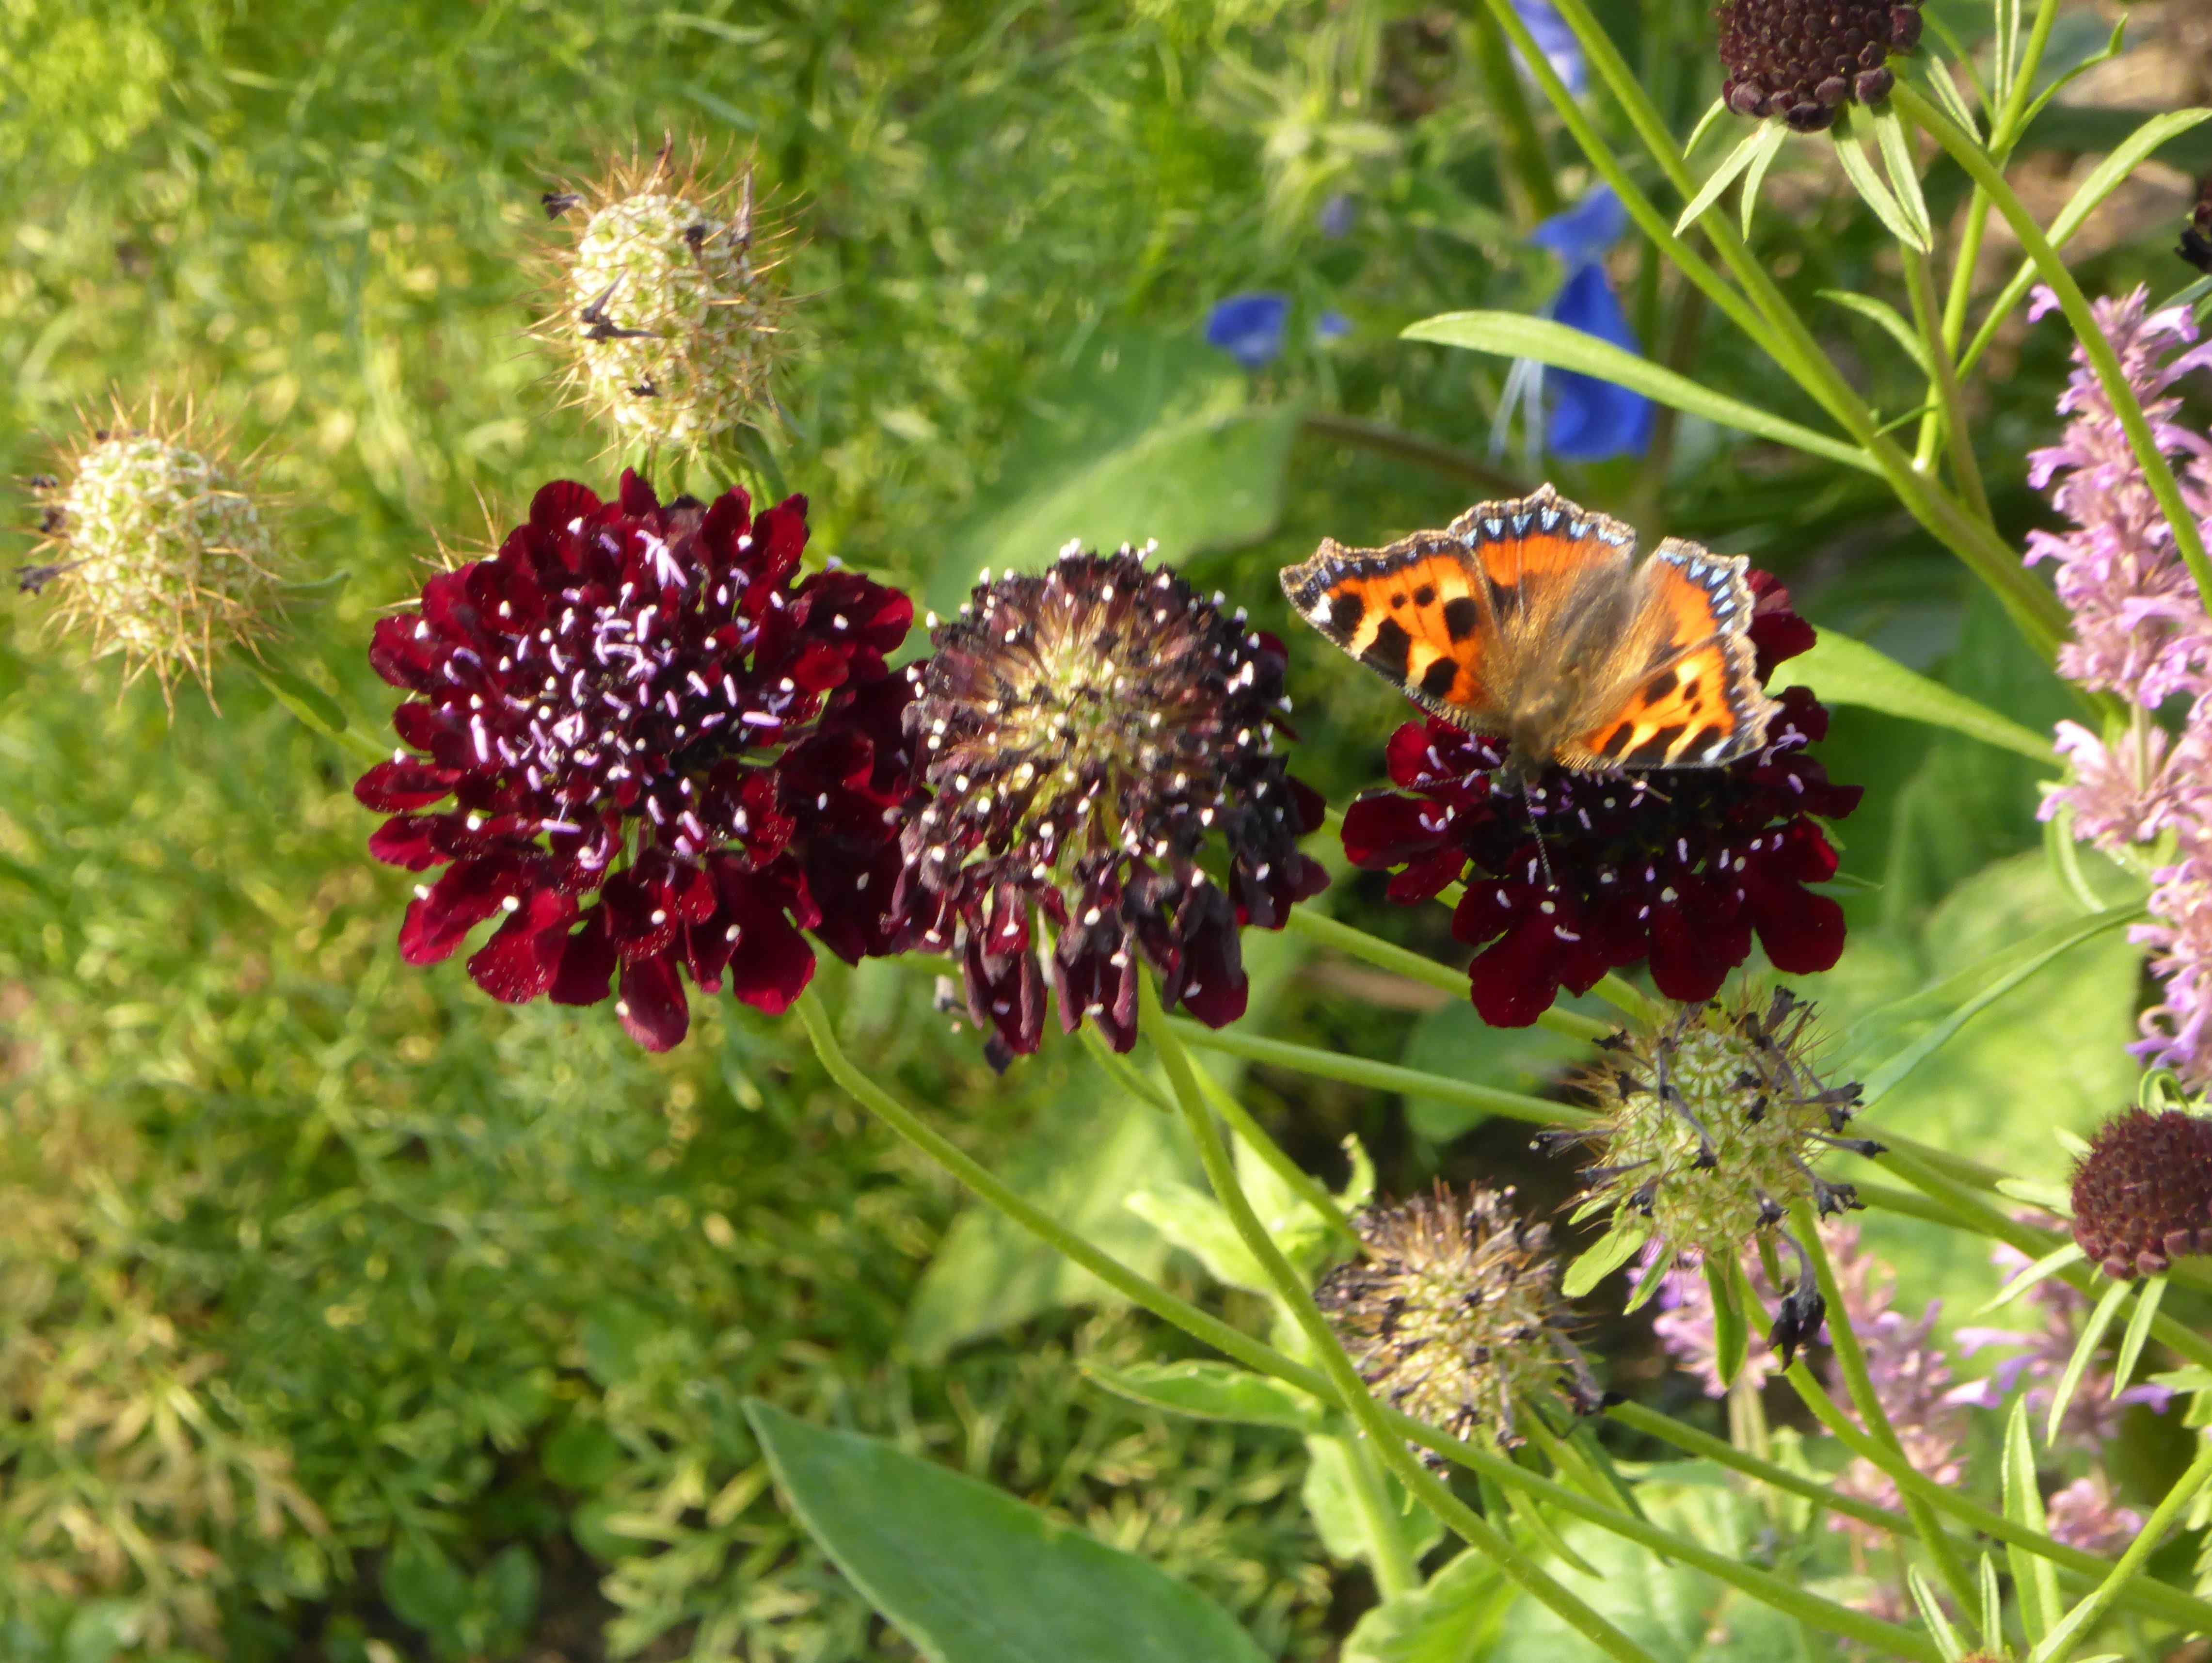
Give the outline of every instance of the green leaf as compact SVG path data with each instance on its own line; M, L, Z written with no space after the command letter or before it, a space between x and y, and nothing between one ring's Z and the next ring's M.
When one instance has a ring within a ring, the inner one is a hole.
M1617 1222L1604 1238L1578 1256L1567 1270L1562 1282L1562 1294L1570 1299L1585 1296L1608 1275L1633 1259L1649 1238L1649 1231Z
M1411 325L1401 333L1402 338L1486 352L1506 358L1528 358L1553 367L1573 370L1623 387L1683 411L1868 472L1880 471L1857 448L1731 398L1631 352L1556 321L1504 312L1467 311L1439 314Z
M1907 1577L1910 1592L1924 1623L1947 1657L1956 1658L1965 1652L1964 1644L1942 1609L1941 1599L1918 1566L1908 1566Z
M2074 61L2063 64L2057 30L2045 52L2041 71L2047 82L2025 108L2019 119L2008 127L2006 142L1998 153L2002 160L2020 135L2027 131L2062 91L2089 70L2119 55L2124 46L2128 18L2124 14L2115 23L2101 47L2074 56ZM2076 15L2060 20L2094 38L2102 24L2092 15Z
M2144 1284L2118 1352L2109 1394L2115 1398L2125 1389L2135 1373L2169 1282L2165 1274L2148 1277Z
M1820 297L1869 319L1887 332L1910 356L1924 375L1931 372L1925 343L1893 308L1876 298L1848 291L1826 289L1817 291Z
M349 722L343 710L330 696L307 680L272 663L263 661L253 664L255 673L277 701L307 727L333 739L345 734Z
M1870 119L1891 187L1907 220L1916 228L1923 243L1932 248L1934 233L1929 211L1920 187L1917 158L1902 121L1893 108L1885 105L1871 113Z
M1159 1183L1127 1196L1124 1204L1129 1211L1146 1222L1168 1243L1195 1257L1216 1281L1267 1297L1273 1294L1273 1285L1241 1238L1225 1211L1211 1195L1187 1183Z
M1999 1293L1973 1314L1977 1317L1985 1315L2008 1305L2055 1273L2083 1260L2086 1256L2078 1246L2069 1241L2033 1262L2005 1284Z
M2048 1527L2038 1483L2025 1398L2014 1401L2007 1425L2002 1469L2003 1511L2009 1520L2042 1534ZM2049 1561L2009 1544L2007 1550L2020 1599L2022 1620L2032 1644L2039 1643L2057 1619L2060 1605L2055 1571Z
M941 613L955 611L981 569L1042 570L1072 538L1103 549L1157 539L1164 558L1176 563L1198 553L1242 546L1267 535L1280 517L1291 447L1301 417L1295 408L1202 413L1169 421L1121 447L1064 473L950 547L929 585L929 601Z
M1941 58L1931 54L1922 59L1934 97L1961 129L1978 138L1981 137L1980 123Z
M385 1562L380 1581L380 1592L393 1612L404 1621L434 1637L446 1637L469 1611L471 1591L467 1578L434 1542L418 1535L404 1538Z
M1732 1385L1747 1350L1748 1326L1735 1282L1720 1261L1708 1257L1702 1268L1709 1289L1714 1318L1717 1372L1723 1386Z
M1312 1432L1322 1427L1327 1413L1322 1404L1285 1383L1219 1361L1194 1361L1164 1364L1140 1364L1120 1369L1086 1361L1084 1371L1105 1389L1136 1402L1191 1417Z
M1099 1663L1263 1663L1259 1648L1219 1608L1158 1569L975 1481L857 1435L815 1428L759 1399L748 1399L744 1410L793 1513L856 1587L932 1663L1036 1663L1045 1658Z
M1388 1599L1364 1615L1345 1642L1340 1663L1478 1663L1498 1633L1518 1593L1492 1562L1470 1549L1450 1560L1420 1588Z
M2053 1393L2046 1422L2045 1437L2047 1444L2057 1441L2064 1413L2119 1308L2134 1290L2132 1282L2115 1280L2101 1294L2082 1328L2071 1355Z
M1698 221L1738 177L1757 165L1761 174L1786 138L1789 129L1781 122L1760 122L1724 157L1682 211L1674 228L1677 237Z
M1808 685L1825 703L1856 705L1957 733L2057 767L2051 740L1937 681L1903 667L1871 647L1822 627L1813 648L1778 666L1770 683L1771 691L1794 685Z
M603 1423L591 1420L571 1420L547 1442L542 1462L547 1477L567 1489L581 1491L595 1490L612 1477L623 1464L623 1447Z
M1831 144L1847 179L1896 240L1923 254L1932 249L1932 235L1916 222L1876 170L1856 133L1841 119L1830 131Z
M1533 1093L1558 1077L1565 1067L1589 1055L1589 1044L1542 1026L1500 1029L1486 1024L1466 999L1454 999L1424 1014L1410 1031L1400 1062L1403 1067L1448 1080L1474 1081L1492 1087ZM1408 1092L1406 1106L1408 1122L1421 1136L1438 1144L1449 1142L1492 1117L1477 1106ZM1598 1014L1601 1006L1593 996L1563 999L1563 1005L1584 1014Z
M1338 1562L1372 1561L1373 1548L1359 1492L1360 1480L1352 1465L1360 1457L1352 1442L1357 1433L1341 1431L1307 1435L1308 1464L1300 1497L1328 1556ZM1416 1561L1441 1538L1443 1526L1429 1510L1413 1507L1401 1483L1386 1471L1379 1473L1385 1505L1411 1556Z
M1740 215L1742 237L1747 241L1751 239L1753 224L1765 177L1774 160L1782 154L1782 147L1778 144L1771 149L1763 151L1755 156L1746 172L1740 198ZM1781 123L1771 124L1779 130Z

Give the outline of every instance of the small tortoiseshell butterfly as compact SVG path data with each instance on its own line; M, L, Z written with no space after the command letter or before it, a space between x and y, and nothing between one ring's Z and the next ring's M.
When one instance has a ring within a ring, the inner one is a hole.
M1748 630L1754 605L1744 556L1716 556L1696 544L1669 538L1640 566L1633 561L1635 534L1625 525L1561 498L1548 483L1526 498L1476 504L1443 531L1418 532L1378 550L1348 549L1326 539L1312 558L1280 573L1285 595L1314 627L1425 707L1468 728L1505 738L1509 749L1498 781L1521 787L1550 764L1578 772L1722 766L1759 748L1779 708L1759 684Z

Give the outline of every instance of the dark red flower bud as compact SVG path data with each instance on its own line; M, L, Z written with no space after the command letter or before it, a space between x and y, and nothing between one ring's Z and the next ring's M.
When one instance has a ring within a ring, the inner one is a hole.
M1723 92L1730 109L1743 115L1779 114L1797 131L1815 131L1832 125L1837 109L1850 99L1873 104L1888 94L1894 79L1881 69L1889 53L1911 52L1920 40L1922 22L1917 0L1723 0L1717 13L1720 56L1728 72Z
M2152 1113L2139 1108L2127 1110L2100 1127L2073 1177L2074 1238L2086 1256L2116 1279L2166 1271L2172 1258L2212 1250L2212 1121L2178 1111Z

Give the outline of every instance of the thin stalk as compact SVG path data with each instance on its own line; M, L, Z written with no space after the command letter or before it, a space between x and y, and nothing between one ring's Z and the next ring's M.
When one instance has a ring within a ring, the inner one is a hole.
M2199 527L2111 343L2099 325L2088 300L2026 206L2011 189L2000 168L1977 142L1906 83L1899 82L1892 95L1899 113L1932 135L1986 194L2005 218L2058 301L2108 400L2127 435L2137 464L2172 532L2176 544L2203 599L2212 605L2212 568Z
M2034 83L2060 9L2061 0L2039 0L2038 12L2032 24L2027 47L2003 106L1992 119L1990 150L2000 161L2008 155L2020 134L2020 124L2035 93Z
M1283 1255L1245 1197L1225 1147L1200 1096L1191 1061L1164 1020L1156 993L1147 978L1140 984L1141 1021L1165 1070L1217 1197L1318 1358L1334 1393L1382 1461L1418 1500L1461 1537L1608 1656L1625 1663L1656 1663L1649 1654L1513 1546L1510 1539L1460 1502L1424 1464L1408 1453L1313 1302L1310 1288Z
M1304 432L1418 466L1507 498L1525 494L1528 483L1495 466L1481 457L1382 423L1327 411L1307 411L1301 415L1298 424Z
M1974 277L1978 268L1990 209L1987 197L1977 187L1972 192L1954 259L1942 326L1945 347L1956 366L1972 300ZM1940 409L1932 409L1922 419L1914 459L1915 466L1924 471L1932 462L1938 441Z
M1839 1514L1897 1535L1912 1534L1913 1524L1905 1515L1843 1494L1828 1483L1804 1476L1640 1404L1626 1403L1609 1406L1605 1412L1609 1417L1691 1454L1735 1471L1771 1487L1813 1503L1817 1509Z
M1455 1080L1416 1069L1243 1033L1234 1029L1212 1030L1185 1019L1172 1019L1170 1025L1178 1039L1190 1046L1239 1057L1247 1061L1383 1092L1429 1098L1485 1112L1540 1124L1581 1125L1597 1118L1591 1112L1569 1104Z
M1927 256L1909 247L1902 251L1908 289L1917 324L1929 355L1935 392L1948 440L1954 477L1973 512L1984 521L1992 519L1989 499L1975 454L1956 369L1936 311L1933 281Z
M1369 1546L1378 1593L1385 1600L1420 1587L1420 1576L1399 1516L1390 1500L1383 1473L1368 1439L1356 1435L1345 1438L1355 1503Z
M1285 927L1312 941L1426 986L1461 997L1467 996L1466 971L1449 968L1412 951L1305 907L1291 908ZM1550 1010L1538 1020L1540 1025L1570 1037L1592 1041L1613 1031L1611 1025L1570 1012Z
M2033 1663L2063 1663L2080 1638L2088 1633L2122 1596L2153 1552L2162 1544L2166 1532L2206 1483L2212 1480L2212 1444L2200 1441L2200 1450L2194 1461L2159 1504L2102 1583L2060 1621L2033 1654Z
M1973 1532L2021 1548L2051 1562L2061 1573L2078 1581L2098 1581L2108 1575L2112 1562L2057 1541L1922 1475L1853 1423L1801 1360L1785 1374L1809 1410L1841 1444L1881 1471L1897 1484L1901 1495L1915 1495ZM2125 1596L2131 1607L2200 1632L2212 1621L2212 1603L2190 1595L2155 1579L2137 1579Z
M1834 1360L1863 1425L1899 1464L1905 1462L1901 1445L1875 1391L1838 1282L1819 1234L1818 1221L1809 1203L1800 1201L1793 1209L1798 1240L1808 1258L1826 1307L1826 1320ZM1924 1499L1905 1494L1905 1510L1952 1594L1963 1609L1971 1609L1978 1590Z
M1332 1194L1287 1154L1243 1105L1235 1093L1208 1073L1200 1069L1198 1076L1201 1089L1238 1137L1268 1169L1350 1246L1357 1248L1361 1240Z
M1524 231L1558 211L1562 203L1510 50L1494 21L1479 11L1471 20L1470 36L1478 70L1483 80L1486 111L1502 125L1502 146L1509 163L1507 183Z

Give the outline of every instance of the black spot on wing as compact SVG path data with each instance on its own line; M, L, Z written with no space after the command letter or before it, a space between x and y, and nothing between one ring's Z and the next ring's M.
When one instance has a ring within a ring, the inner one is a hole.
M1404 682L1409 668L1412 639L1407 631L1393 618L1385 618L1377 627L1373 642L1361 655L1362 661L1397 681Z
M1355 638L1366 610L1364 600L1355 589L1346 588L1331 594L1328 598L1328 629L1335 638L1345 642Z
M1440 657L1431 663L1421 677L1419 685L1422 691L1432 697L1442 699L1449 697L1457 679L1458 666L1449 657Z
M1437 592L1433 585L1425 583L1414 591L1413 599L1415 605L1425 608L1433 604L1437 597Z
M1595 748L1595 755L1607 760L1618 760L1633 733L1632 726L1624 722L1615 726L1601 746Z
M1488 587L1493 615L1502 624L1518 613L1523 605L1521 589L1516 585L1500 583L1486 574L1485 580Z
M1468 640L1476 631L1480 623L1480 607L1471 596L1461 595L1445 603L1442 615L1451 640L1455 643Z
M1670 749L1686 730L1683 724L1670 724L1654 732L1640 744L1620 755L1617 759L1623 766L1657 766L1665 764Z
M1677 684L1677 672L1672 667L1662 671L1645 683L1642 691L1644 697L1655 702L1664 698L1674 691Z

